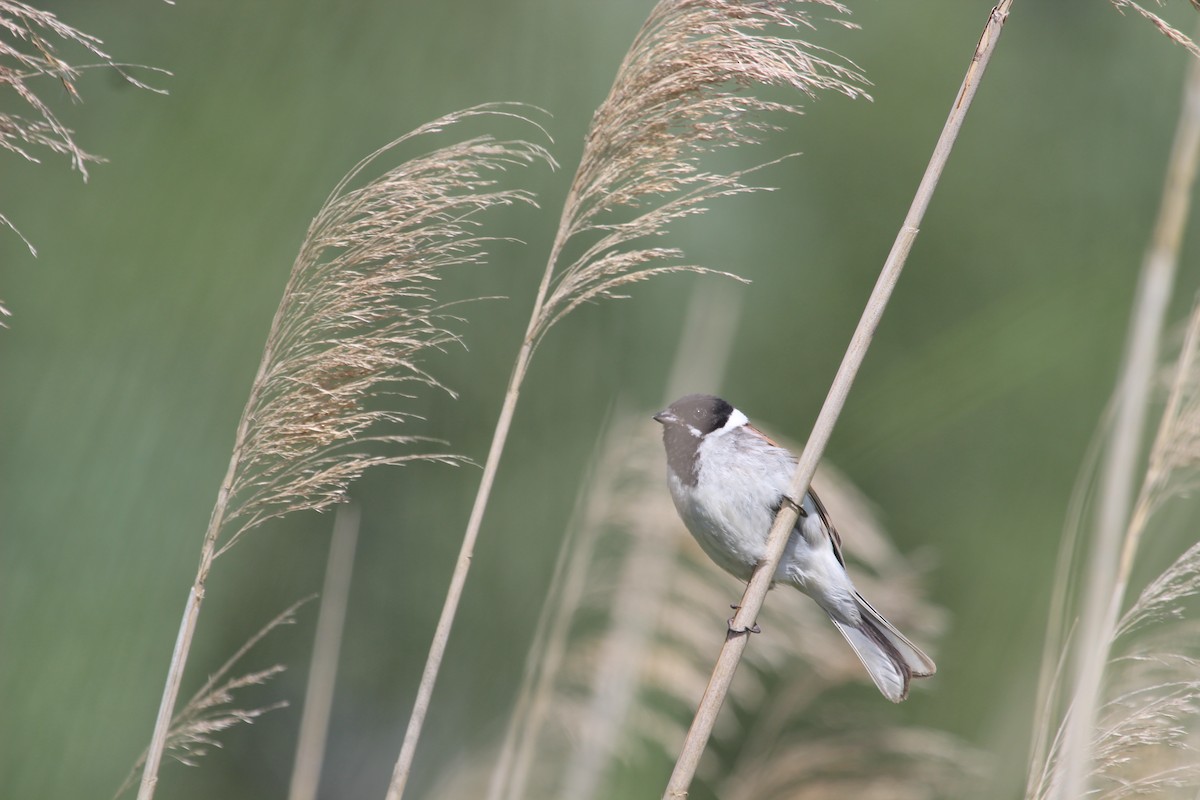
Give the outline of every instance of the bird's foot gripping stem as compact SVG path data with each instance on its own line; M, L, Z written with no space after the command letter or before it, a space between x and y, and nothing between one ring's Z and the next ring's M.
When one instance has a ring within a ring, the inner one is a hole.
M734 626L735 617L731 617L727 621L727 627L730 634L757 634L762 632L760 627L756 623L748 627L743 627L739 628ZM740 609L740 605L734 604L729 605L735 612Z

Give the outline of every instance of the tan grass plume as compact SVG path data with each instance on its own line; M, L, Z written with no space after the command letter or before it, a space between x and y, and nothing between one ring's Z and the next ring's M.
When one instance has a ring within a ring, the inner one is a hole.
M552 160L542 147L523 140L500 141L485 135L436 149L364 181L364 172L387 154L417 138L437 134L472 117L513 117L532 124L511 105L490 105L448 115L395 140L358 163L334 189L310 226L280 301L234 440L232 455L204 537L198 571L187 600L138 797L151 799L211 563L263 522L297 511L323 509L344 499L347 486L367 468L428 459L453 464L462 460L417 435L399 432L411 419L396 400L422 389L447 390L420 364L423 356L457 341L449 311L436 297L432 286L444 268L480 262L485 241L476 231L480 213L494 207L534 201L528 192L499 187L499 175L513 167Z
M1147 21L1172 42L1185 48L1195 57L1200 57L1200 49L1195 40L1173 26L1160 16L1135 0L1110 0L1111 5L1122 13L1130 11ZM1190 5L1196 10L1200 12L1200 0L1189 0ZM1165 5L1164 0L1155 0L1155 4L1159 6Z
M63 22L53 13L19 2L0 0L0 86L8 86L22 105L28 109L28 115L9 110L0 110L0 148L34 163L40 163L39 152L43 150L66 157L86 182L88 164L103 162L102 158L87 152L76 142L73 131L65 125L35 87L36 79L47 78L57 82L72 100L79 101L82 95L76 85L83 69L96 66L110 68L135 87L162 92L132 77L129 66L117 63L102 48L102 41ZM73 65L60 55L58 47L63 44L76 46L101 63L85 66ZM0 213L0 227L7 228L20 237L32 254L36 255L36 249L5 214ZM4 327L3 318L11 314L0 300L0 327Z
M257 644L278 627L294 624L296 611L314 598L310 596L295 603L271 620L243 644L219 669L215 671L172 719L166 741L166 750L182 764L193 766L212 749L222 747L216 735L241 723L249 724L268 712L286 707L289 703L281 701L265 706L242 708L233 707L236 692L247 687L266 683L287 668L281 664L233 677L228 677L234 668ZM114 796L118 798L132 787L147 758L148 750L143 752Z
M641 246L633 243L664 233L671 222L707 211L705 204L719 197L756 190L743 182L746 173L713 173L702 166L700 157L717 149L755 144L775 126L768 120L771 112L800 113L799 105L765 100L747 92L760 87L785 87L813 100L822 90L863 98L866 78L851 64L819 46L773 34L814 28L813 13L848 14L848 8L832 0L746 3L721 0L665 0L657 4L625 57L609 95L594 114L579 166L566 200L547 271L552 287L539 312L532 338L536 341L557 321L581 304L600 297L613 297L622 286L660 274L684 270L707 272L703 267L663 263L683 257L679 249ZM569 241L588 240L571 261L562 261Z
M228 536L217 555L231 547L242 534L270 519L299 510L320 510L344 499L344 488L367 468L421 459L458 463L460 457L426 450L396 453L400 446L428 448L431 443L418 436L381 432L411 418L393 403L386 409L367 404L369 399L385 394L401 398L421 388L452 392L421 367L421 356L459 341L450 327L457 319L435 296L434 285L445 268L482 262L485 239L474 235L479 213L494 206L534 202L528 191L499 188L496 175L511 167L551 159L539 145L477 137L409 160L363 186L351 188L361 172L387 152L416 137L436 134L469 117L517 113L506 105L492 105L446 116L394 141L363 160L337 185L309 228L272 326L237 441L239 462L229 487ZM373 444L388 445L383 454L371 449Z

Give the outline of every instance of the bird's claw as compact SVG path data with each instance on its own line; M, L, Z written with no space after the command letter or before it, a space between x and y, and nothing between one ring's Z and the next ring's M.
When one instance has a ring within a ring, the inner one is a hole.
M757 623L747 627L739 628L735 628L733 624L733 618L730 618L727 622L729 632L737 635L749 633L750 634L758 634L763 632Z
M727 627L729 632L735 634L757 634L762 632L760 627L756 623L748 627L736 628L734 622L735 617L730 617L727 621ZM740 609L740 605L734 604L730 604L730 608L736 611Z

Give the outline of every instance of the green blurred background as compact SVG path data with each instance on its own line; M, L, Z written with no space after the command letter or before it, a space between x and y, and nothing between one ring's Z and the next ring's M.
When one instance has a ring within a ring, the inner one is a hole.
M51 81L40 87L89 150L109 158L83 185L59 158L37 166L0 158L1 209L40 250L34 260L14 235L0 235L0 294L14 313L0 343L0 790L2 798L109 797L147 740L199 544L267 328L308 222L341 174L375 147L443 113L482 102L514 99L547 108L561 172L533 169L511 178L538 191L543 207L495 214L487 231L526 243L496 245L489 267L459 269L444 282L446 297L509 296L468 308L467 347L429 364L462 398L419 397L431 433L481 462L584 131L651 2L526 0L438 3L112 0L45 3L66 21L101 38L115 58L170 69L165 97L135 90L102 70L81 79L82 105ZM1142 21L1116 13L1104 0L1019 1L827 456L877 502L901 549L935 554L929 594L953 613L933 688L889 715L956 733L997 757L997 781L979 797L1015 797L1021 784L1052 567L1070 490L1114 377L1140 255L1153 219L1187 56ZM774 433L805 437L937 136L989 8L989 2L853 4L859 33L826 29L815 37L856 61L873 81L874 103L823 98L754 157L804 151L760 178L780 191L726 201L672 238L700 262L749 277L730 369L719 391ZM554 331L533 364L416 766L414 799L452 762L503 727L560 538L601 423L618 394L655 411L696 277L683 275L633 288L632 299L582 309ZM352 489L365 510L325 777L326 797L382 797L478 477L476 469L417 466L371 474ZM258 532L216 566L183 694L273 614L320 586L332 516L305 515ZM159 796L253 798L284 795L315 615L311 606L252 658L252 667L284 660L293 668L256 697L293 699L292 707L232 732L198 770L167 763ZM1184 260L1176 319L1198 284L1194 264ZM1187 3L1177 2L1167 17L1190 28Z

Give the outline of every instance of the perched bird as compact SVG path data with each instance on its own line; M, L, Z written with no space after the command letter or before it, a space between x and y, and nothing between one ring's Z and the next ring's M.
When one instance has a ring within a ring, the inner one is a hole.
M798 459L750 424L746 416L727 402L711 395L693 394L681 398L653 418L662 424L669 488L678 513L703 550L722 568L741 580L748 580L756 564L765 557L767 535L784 498ZM790 584L813 599L828 615L851 646L882 693L894 703L906 699L911 678L931 676L937 670L933 661L899 632L857 592L845 568L840 538L817 494L809 490L800 506L800 514L774 576L774 582Z

